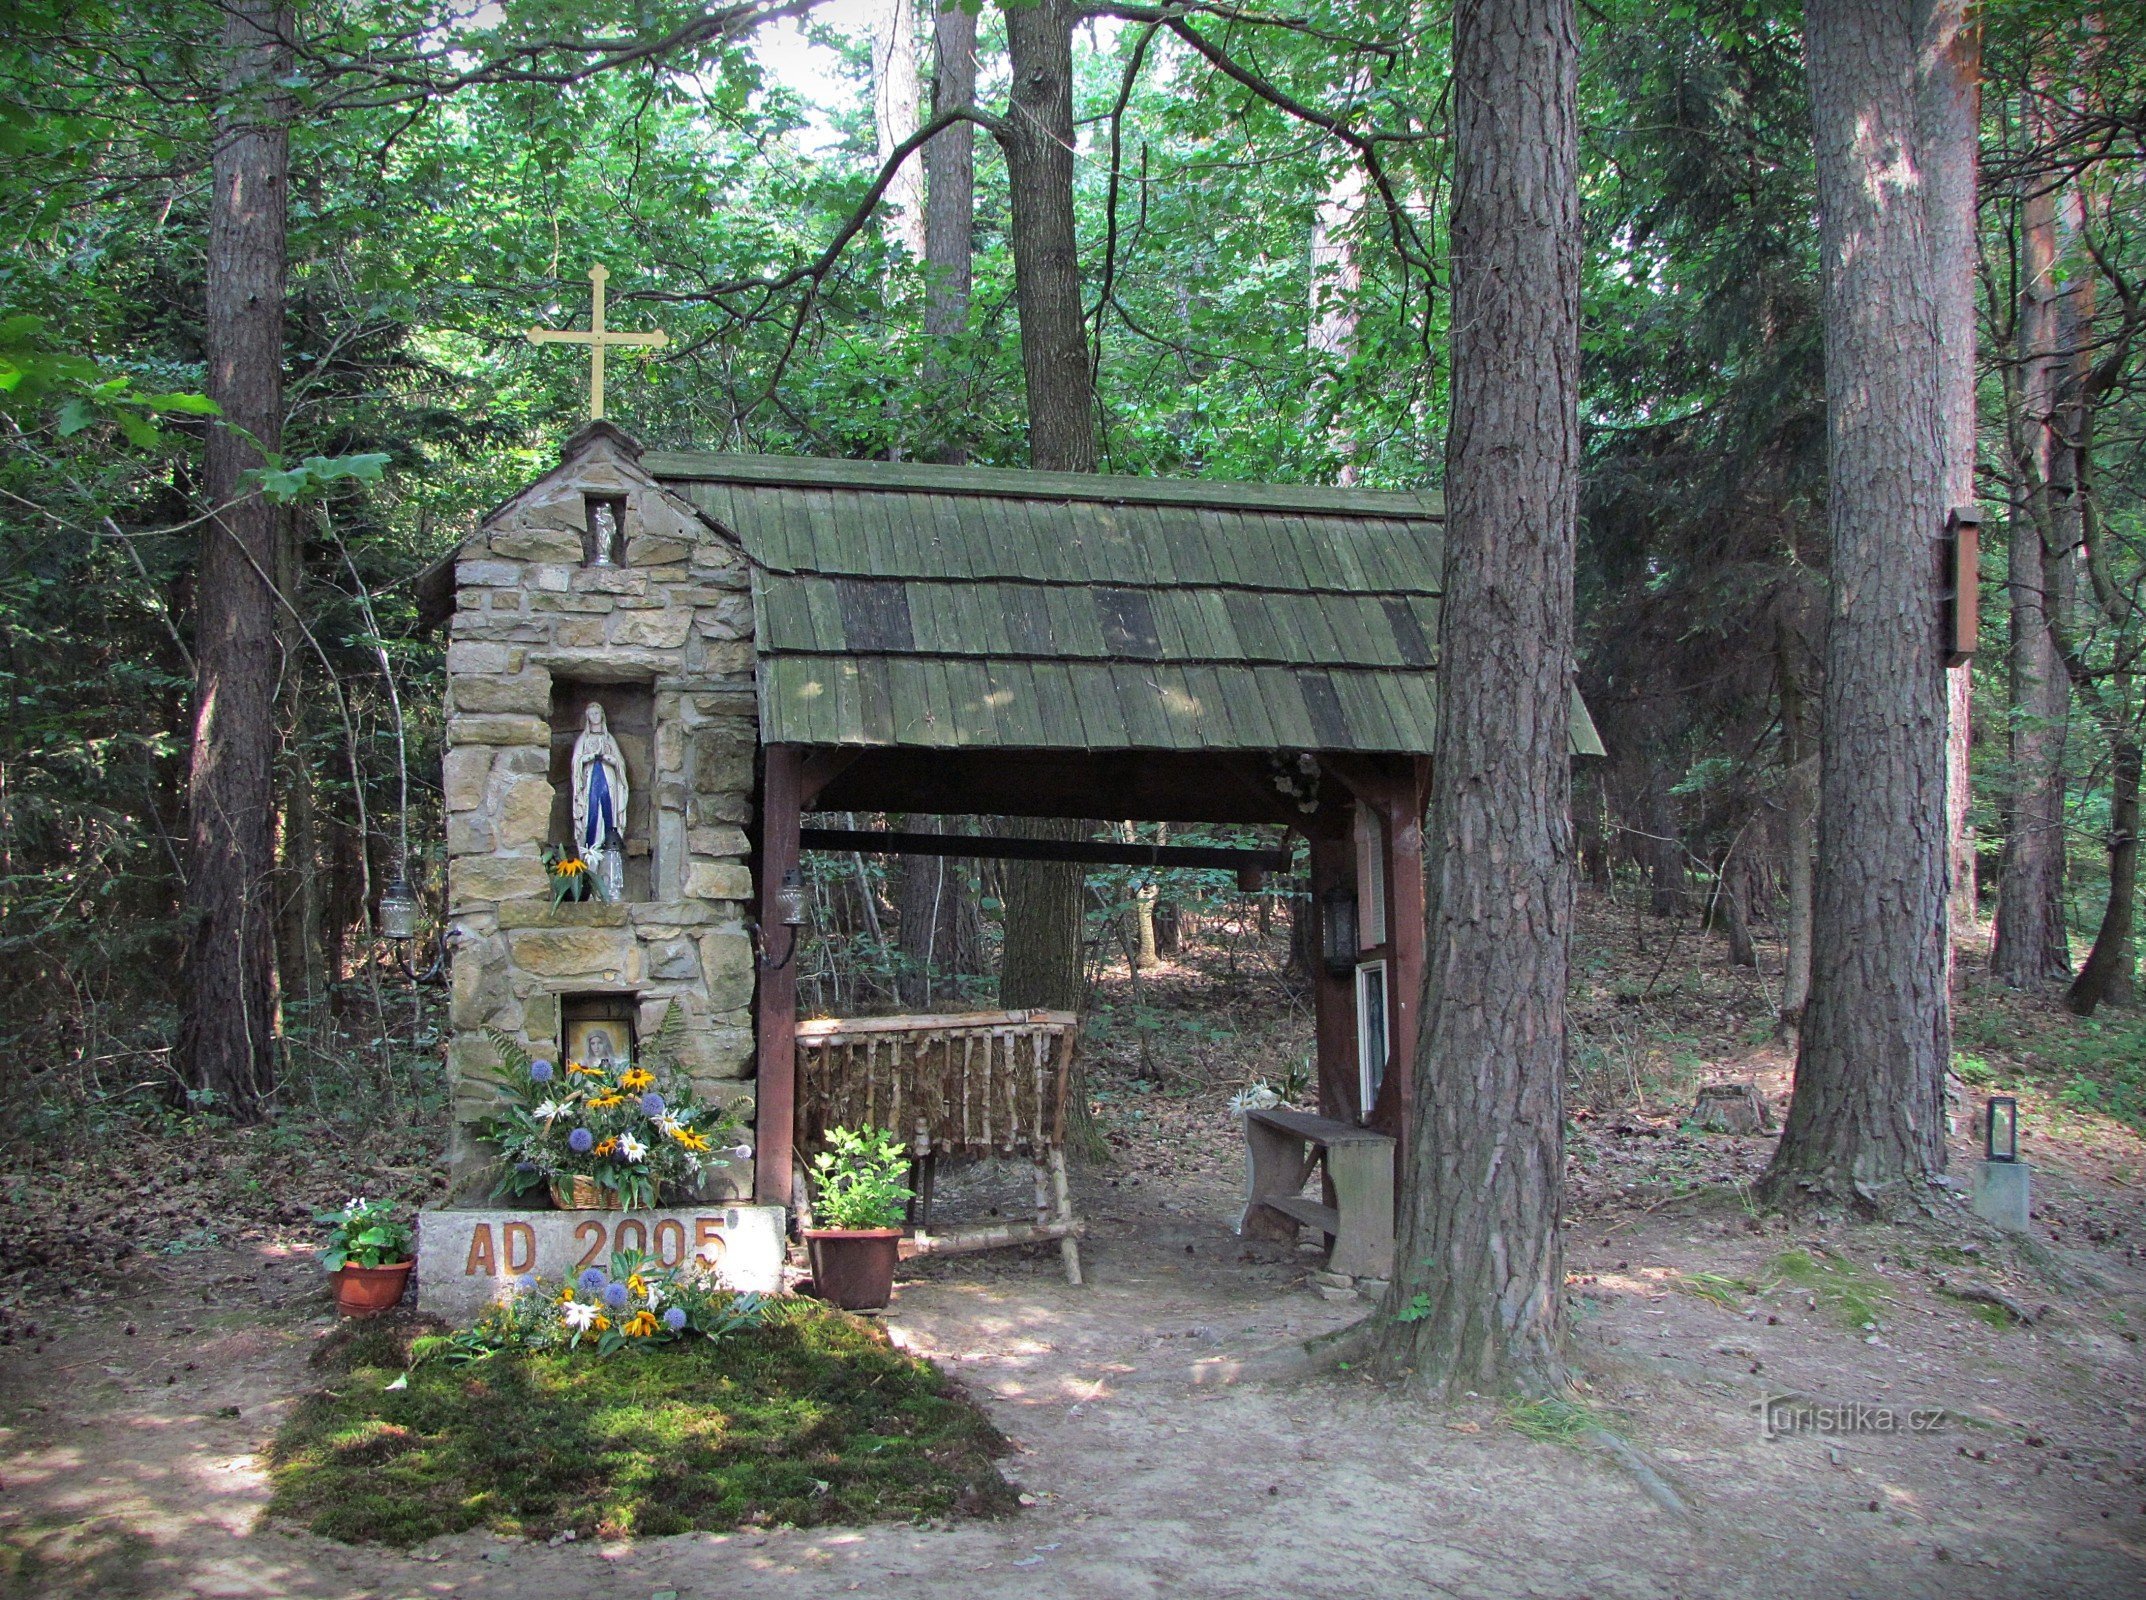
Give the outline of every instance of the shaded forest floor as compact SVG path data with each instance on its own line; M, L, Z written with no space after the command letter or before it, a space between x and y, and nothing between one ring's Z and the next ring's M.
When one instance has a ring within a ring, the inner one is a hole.
M306 1361L329 1321L305 1215L353 1190L428 1192L435 1127L286 1122L272 1131L147 1124L14 1155L0 1203L6 1310L0 1349L0 1595L663 1595L1401 1595L2118 1594L2146 1590L2146 1386L2137 1335L2146 1325L2146 1142L2115 1116L2137 1084L2136 1024L2082 1025L2053 1006L1963 983L1959 1064L1967 1077L1954 1171L1970 1173L1970 1113L1985 1088L2019 1092L2037 1185L2037 1233L2006 1241L1957 1208L1909 1228L1765 1215L1744 1200L1772 1142L1690 1132L1683 1116L1700 1081L1750 1076L1782 1107L1789 1061L1767 1026L1773 977L1727 967L1720 942L1590 902L1580 918L1568 1245L1575 1409L1415 1408L1349 1373L1287 1386L1192 1387L1187 1374L1202 1358L1255 1351L1343 1324L1367 1308L1316 1294L1310 1252L1235 1239L1241 1157L1226 1097L1252 1078L1278 1083L1308 1053L1309 1025L1280 937L1197 940L1134 994L1122 968L1101 983L1091 1085L1112 1159L1079 1175L1090 1287L1068 1290L1049 1251L910 1263L889 1326L961 1379L1017 1444L1007 1469L1035 1503L1002 1524L791 1530L545 1547L464 1534L402 1556L263 1527L260 1446L319 1375ZM1866 1408L1865 1431L1764 1438L1755 1407L1779 1394ZM1689 1519L1666 1511L1631 1472L1576 1438L1582 1420L1625 1438L1690 1504ZM952 1211L1021 1206L1026 1175L978 1169L943 1185ZM1943 1412L1928 1431L1906 1431L1912 1408Z

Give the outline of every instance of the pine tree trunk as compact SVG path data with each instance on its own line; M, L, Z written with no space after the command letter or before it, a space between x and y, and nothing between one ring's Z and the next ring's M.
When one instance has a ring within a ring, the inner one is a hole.
M1946 693L1937 636L1938 598L1933 544L1946 522L1945 441L1937 399L1940 353L1924 187L1916 158L1917 46L1914 0L1812 0L1805 18L1820 210L1832 566L1823 715L1812 977L1788 1122L1764 1183L1777 1201L1812 1195L1883 1211L1920 1197L1920 1185L1944 1166L1943 1079L1950 1052L1946 941Z
M278 445L281 427L289 102L276 80L289 69L289 15L273 0L232 0L223 32L228 109L220 121L213 162L206 298L207 392L223 413L208 435L204 489L213 514L204 525L196 604L197 683L189 778L188 935L176 1059L187 1084L214 1094L226 1114L254 1118L274 1086L275 918L276 607L273 590L281 512L258 492L242 489L242 476Z
M1030 465L1038 471L1093 472L1098 464L1092 385L1081 300L1073 201L1072 25L1076 11L1069 0L1037 0L1005 12L1012 76L1009 110L998 137L1008 166L1012 249L1029 425ZM1006 867L1005 930L1000 987L1002 1005L1078 1008L1082 997L1081 944L1085 874L1077 863L1009 862ZM1017 824L1017 836L1068 840L1088 837L1086 823L1053 819Z
M2022 264L2025 283L2017 318L2019 376L2013 386L2013 446L2027 515L2015 508L2008 534L2010 777L2005 808L2006 833L1990 962L1992 974L2015 987L2034 988L2069 976L2071 968L2064 913L2063 746L2069 695L2052 631L2059 579L2049 552L2055 545L2049 482L2057 449L2053 425L2060 335L2055 194L2046 190L2029 197L2022 211Z
M1935 271L1940 349L1939 405L1946 460L1946 493L1951 505L1965 507L1975 503L1976 421L1975 386L1976 332L1975 265L1977 260L1980 30L1967 22L1965 0L1934 0L1926 14L1923 59L1928 63L1918 107L1919 138L1929 192L1929 237ZM1966 664L1948 671L1947 814L1950 870L1949 917L1955 935L1971 935L1978 927L1975 839L1971 825L1972 667Z
M1432 1392L1546 1390L1559 1380L1565 1009L1574 888L1568 744L1579 439L1577 406L1579 262L1577 50L1573 0L1461 0L1454 17L1451 418L1446 454L1445 598L1440 620L1441 701L1433 767L1427 968L1392 1288L1379 1323L1378 1365ZM1404 1323L1392 1313L1415 1304L1423 1314Z
M1813 912L1813 863L1818 792L1818 756L1813 746L1803 669L1804 647L1792 624L1784 617L1779 623L1779 679L1783 730L1786 902L1784 972L1777 1031L1783 1033L1800 1028L1810 989Z

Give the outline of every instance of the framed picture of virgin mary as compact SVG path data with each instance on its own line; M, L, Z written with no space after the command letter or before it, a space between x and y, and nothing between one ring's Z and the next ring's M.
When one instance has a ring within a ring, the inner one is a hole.
M631 996L568 996L562 1003L563 1048L566 1059L588 1065L632 1059L634 1049L633 1023L636 1006Z

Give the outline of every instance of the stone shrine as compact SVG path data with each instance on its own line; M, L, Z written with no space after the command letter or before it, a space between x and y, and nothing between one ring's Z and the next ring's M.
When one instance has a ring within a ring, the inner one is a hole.
M746 925L753 880L747 862L757 740L752 609L747 566L736 540L639 468L637 446L601 421L570 441L559 468L491 513L459 556L449 653L445 784L452 981L450 1064L456 1129L451 1157L457 1203L482 1203L491 1186L486 1156L464 1130L492 1107L499 1056L485 1029L513 1036L535 1055L561 1055L579 1016L605 1019L625 1049L652 1034L674 1001L684 1013L680 1061L708 1097L726 1103L751 1127L753 952ZM586 832L591 766L608 773L607 801L617 803L615 897L554 905L543 853ZM750 1162L727 1169L704 1199L737 1200L754 1192ZM591 758L593 729L624 773Z

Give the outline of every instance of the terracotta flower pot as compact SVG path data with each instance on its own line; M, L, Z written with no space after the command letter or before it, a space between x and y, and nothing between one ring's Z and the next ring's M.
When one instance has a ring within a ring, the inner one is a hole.
M395 1308L403 1298L413 1263L407 1261L370 1268L347 1264L335 1274L337 1307L340 1314L350 1317L372 1316Z
M619 1190L602 1187L586 1174L551 1178L549 1189L555 1207L568 1210L613 1210L624 1209Z
M809 1229L803 1230L818 1297L844 1310L874 1310L883 1308L890 1302L902 1229Z

